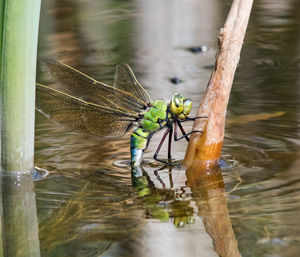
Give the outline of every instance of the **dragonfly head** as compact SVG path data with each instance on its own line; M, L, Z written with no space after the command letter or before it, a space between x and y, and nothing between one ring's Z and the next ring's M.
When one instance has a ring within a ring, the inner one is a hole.
M180 119L184 119L190 114L192 107L192 103L191 99L186 98L179 93L175 93L172 97L170 105L170 107L172 114L177 115Z

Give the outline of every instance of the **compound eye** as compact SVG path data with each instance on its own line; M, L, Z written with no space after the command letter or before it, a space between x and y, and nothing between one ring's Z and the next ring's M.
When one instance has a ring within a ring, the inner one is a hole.
M175 103L176 107L179 107L181 103L179 99L177 98L175 98Z
M177 93L172 96L171 105L171 112L176 115L180 114L180 112L181 114L184 108L184 103L183 103L185 98L181 95L181 94Z
M189 115L191 111L192 107L192 103L191 99L188 99L184 101L184 109L183 111L185 115Z

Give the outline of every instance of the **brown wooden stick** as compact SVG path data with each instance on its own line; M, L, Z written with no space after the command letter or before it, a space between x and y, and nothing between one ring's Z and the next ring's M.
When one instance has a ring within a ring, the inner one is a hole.
M206 167L216 166L220 157L224 137L225 119L226 111L235 71L238 63L243 42L252 6L253 0L234 0L224 26L220 31L218 38L218 50L216 58L215 67L210 78L204 97L198 109L197 116L207 116L209 119L196 119L194 123L193 130L202 130L204 134L196 133L192 134L184 160L184 164L189 167L196 162L204 162Z

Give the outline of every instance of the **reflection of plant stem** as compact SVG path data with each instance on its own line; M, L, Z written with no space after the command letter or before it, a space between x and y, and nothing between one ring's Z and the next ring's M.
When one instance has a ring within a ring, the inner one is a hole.
M1 177L2 203L3 210L2 217L2 229L3 237L1 238L3 241L3 245L4 255L0 256L40 257L39 239L37 214L34 184L30 174L22 175L3 173Z

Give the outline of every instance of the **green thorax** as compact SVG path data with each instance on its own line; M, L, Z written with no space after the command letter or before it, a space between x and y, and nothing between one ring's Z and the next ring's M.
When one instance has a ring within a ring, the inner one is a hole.
M161 128L162 126L166 125L168 119L170 115L167 114L168 104L163 100L156 100L151 102L151 107L144 113L143 118L141 121L141 125L145 130L150 132L154 132Z

